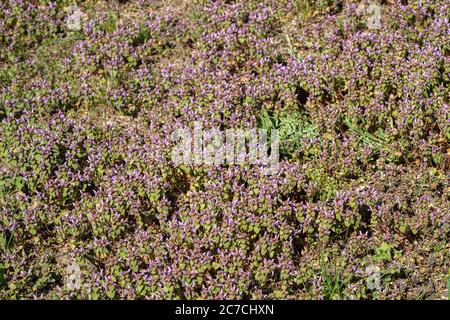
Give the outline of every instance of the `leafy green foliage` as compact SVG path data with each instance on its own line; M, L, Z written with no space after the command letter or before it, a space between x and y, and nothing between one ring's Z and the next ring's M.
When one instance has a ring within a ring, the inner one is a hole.
M302 147L304 139L312 139L318 136L317 126L312 123L305 114L297 111L284 110L280 112L274 112L270 114L266 109L262 109L259 121L259 128L266 130L270 134L271 130L275 129L279 131L280 143L280 151L283 157L292 158L297 156Z

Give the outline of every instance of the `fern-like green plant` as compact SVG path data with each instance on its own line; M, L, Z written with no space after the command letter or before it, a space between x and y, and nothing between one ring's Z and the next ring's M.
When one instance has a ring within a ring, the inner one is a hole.
M345 117L342 122L349 128L350 132L356 135L361 140L363 144L367 145L377 150L382 150L386 151L390 153L391 151L387 146L388 139L385 131L380 128L373 134L365 130L356 124L356 120Z
M110 11L109 13L108 11L108 15L105 22L101 25L103 31L110 33L114 32L117 27L119 18L118 14L119 13Z
M279 130L280 144L280 152L284 157L291 158L301 149L304 139L318 137L318 132L317 125L311 122L306 114L298 111L290 111L286 110L270 113L267 109L262 109L259 121L259 127L268 131L268 135L274 129Z
M386 134L380 127L375 134L371 134L371 133L363 129L357 125L355 120L348 118L344 118L343 121L345 125L349 128L350 132L354 134L360 138L363 143L377 149L386 149L385 145L387 140L386 138Z

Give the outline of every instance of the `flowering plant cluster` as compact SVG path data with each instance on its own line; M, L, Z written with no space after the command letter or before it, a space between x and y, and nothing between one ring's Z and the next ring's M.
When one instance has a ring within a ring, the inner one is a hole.
M450 107L450 3L444 0L350 1L278 0L144 1L4 0L0 4L0 299L446 299L450 260ZM176 142L172 138L179 127L194 129L195 122L207 130L243 130L255 128L279 135L277 171L269 175L252 163L177 163L172 157Z

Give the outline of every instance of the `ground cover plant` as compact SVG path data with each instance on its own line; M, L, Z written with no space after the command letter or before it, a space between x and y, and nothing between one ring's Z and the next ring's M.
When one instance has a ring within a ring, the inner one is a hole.
M205 0L95 1L4 0L0 5L0 299L448 299L450 191L449 181L450 149L449 85L450 79L450 2L443 0L394 0L375 2L328 0ZM175 165L170 155L174 145L171 135L179 125L191 127L196 120L206 128L258 128L280 132L279 171L267 176L253 165Z

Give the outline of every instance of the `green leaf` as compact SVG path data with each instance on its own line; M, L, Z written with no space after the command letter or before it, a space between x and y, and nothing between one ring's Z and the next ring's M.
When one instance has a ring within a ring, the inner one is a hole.
M115 289L112 287L110 287L107 291L106 293L109 298L112 299L115 297Z

